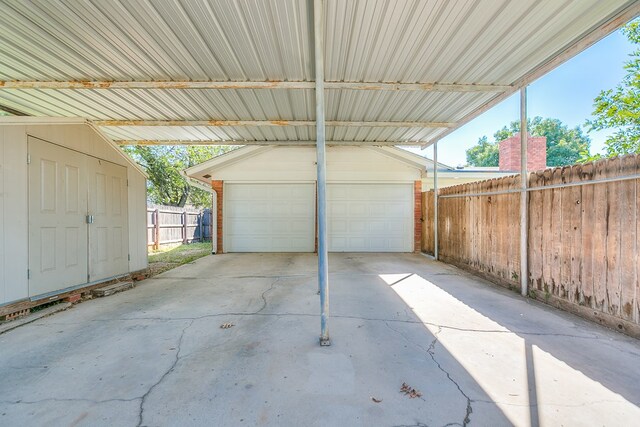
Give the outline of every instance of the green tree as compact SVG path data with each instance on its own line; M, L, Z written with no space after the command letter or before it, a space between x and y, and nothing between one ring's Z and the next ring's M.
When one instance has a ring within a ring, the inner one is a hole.
M128 146L123 149L137 162L144 168L149 176L148 185L148 200L153 203L172 206L183 206L187 204L199 207L206 207L211 205L211 195L205 191L191 185L181 173L184 169L193 166L225 152L229 151L230 147L224 146Z
M574 164L580 159L583 153L588 153L591 140L584 133L579 125L571 129L559 119L536 117L528 120L528 133L533 136L545 136L547 140L547 166L560 166ZM514 121L494 133L494 143L489 143L486 137L480 138L478 144L467 151L467 162L473 166L498 166L498 143L514 135L520 131L520 121ZM478 153L487 153L486 156L477 156ZM495 152L495 158L489 154Z
M626 74L622 81L613 89L604 90L595 98L594 103L593 119L586 122L588 130L618 129L605 141L606 156L611 157L618 155L634 153L640 153L640 49L635 49L630 55L631 59L625 63L624 67ZM626 25L622 31L631 43L640 45L640 21L636 20ZM585 156L585 160L590 160L600 156Z
M479 139L477 145L467 150L466 153L467 163L474 166L485 167L498 166L499 157L498 146L497 144L488 142L488 137L484 136Z

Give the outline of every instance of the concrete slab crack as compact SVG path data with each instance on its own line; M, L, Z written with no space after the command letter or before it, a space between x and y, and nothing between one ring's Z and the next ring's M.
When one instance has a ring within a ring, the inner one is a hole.
M140 404L138 418L138 422L137 426L139 427L143 425L144 411L144 406L148 397L156 387L160 385L175 368L180 360L180 355L182 348L182 343L187 330L194 324L195 320L194 318L183 328L177 343L176 347L177 349L174 360L170 367L165 371L158 381L151 386L144 395L140 396Z
M130 402L135 401L140 399L140 397L135 397L128 399L116 398L112 399L98 400L83 398L48 398L32 401L19 400L7 401L0 401L0 404L7 404L11 405L16 404L23 404L27 405L44 403L45 402L62 402L66 403L73 402L84 402L96 404L100 404L114 402Z
M465 398L467 400L466 411L465 415L463 419L462 426L465 427L469 424L470 420L470 416L473 411L472 408L472 401L470 397L464 392L456 380L454 380L450 373L442 367L440 363L436 360L435 355L435 347L438 341L438 336L442 329L440 326L434 334L434 339L427 350L427 352L438 367L457 388L459 391Z
M263 301L263 303L262 307L258 310L252 313L251 314L255 315L260 313L266 308L268 303L267 304L266 294L272 290L273 290L276 284L280 281L280 277L279 276L276 280L271 283L270 287L261 294L261 297Z
M444 369L440 363L436 360L435 353L435 347L438 341L438 334L442 331L443 327L438 327L438 330L433 334L434 338L427 349L409 339L399 330L395 329L385 322L387 327L398 334L407 342L427 353L439 369L441 371L446 375L450 382L454 384L460 393L466 400L466 411L462 422L462 426L465 427L470 423L470 416L473 411L472 406L472 399L464 392L459 384L451 375L448 371Z
M166 379L169 374L173 372L181 358L182 343L187 330L194 324L196 320L202 319L208 317L213 317L210 315L201 316L182 320L189 320L189 322L183 329L178 340L176 347L177 349L174 361L168 369L163 374L158 381L151 386L144 395L140 397L140 407L138 417L138 422L137 426L139 427L143 425L144 415L144 406L148 397L153 391L157 387ZM269 288L262 292L261 297L264 303L257 311L250 313L245 313L245 315L257 315L267 307L268 303L266 296L269 292L273 290L280 278L278 278L272 282Z

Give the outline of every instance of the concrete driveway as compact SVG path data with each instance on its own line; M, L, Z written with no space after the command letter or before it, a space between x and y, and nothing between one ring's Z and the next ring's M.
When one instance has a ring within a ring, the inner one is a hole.
M85 302L66 311L0 335L0 425L94 426L177 425L410 426L481 425L632 425L640 421L640 342L498 288L449 266L412 254L333 254L330 258L331 315L332 347L319 347L319 308L315 275L316 257L311 254L228 254L207 257L143 282L135 289L107 298ZM400 392L403 382L422 394L414 399ZM231 323L235 326L221 330L222 323Z

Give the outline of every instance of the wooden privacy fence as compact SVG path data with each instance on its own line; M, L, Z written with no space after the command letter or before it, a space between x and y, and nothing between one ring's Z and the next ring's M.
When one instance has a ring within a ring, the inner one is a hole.
M160 245L179 243L186 243L210 240L212 235L212 218L210 209L206 209L202 211L191 208L183 208L170 206L148 205L147 210L147 245L157 249Z
M630 332L636 336L640 322L640 263L639 259L640 179L634 178L640 171L640 156L630 155L586 164L548 169L529 174L528 209L529 216L528 231L529 292L531 296ZM519 190L519 175L443 188L439 193L439 255L442 260L477 272L496 282L519 289L520 257L520 192L495 195L463 195L514 190ZM423 217L425 221L422 250L433 254L433 191L423 194ZM584 182L612 179L632 176L624 180L577 186Z

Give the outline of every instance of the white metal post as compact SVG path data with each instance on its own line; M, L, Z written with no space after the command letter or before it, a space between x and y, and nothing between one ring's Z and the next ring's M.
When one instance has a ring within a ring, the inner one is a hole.
M318 282L320 295L321 315L321 325L320 346L326 346L331 345L328 328L329 306L328 265L326 206L326 190L325 127L324 94L324 18L323 0L314 0L314 33L315 55L315 87L316 109L316 126L317 174L318 236Z
M434 150L433 154L434 160L433 174L434 208L434 215L433 219L434 223L434 258L438 261L438 247L439 243L438 232L438 175L437 168L438 170L437 149L437 142L433 143Z
M528 131L527 126L527 91L526 86L520 89L520 130L521 166L520 176L521 184L520 215L520 272L521 294L525 297L528 293L528 196L527 187L528 183L527 160Z

